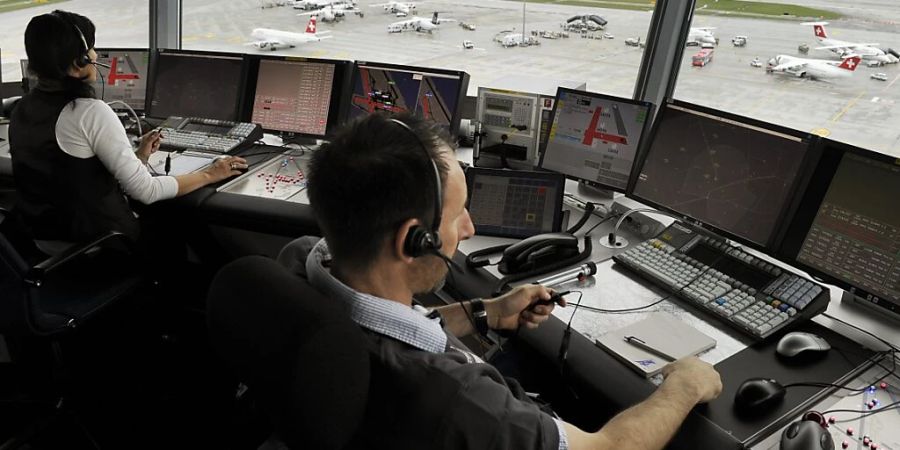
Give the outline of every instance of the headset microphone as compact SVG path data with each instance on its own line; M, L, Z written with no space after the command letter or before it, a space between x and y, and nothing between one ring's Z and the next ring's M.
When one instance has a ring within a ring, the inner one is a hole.
M94 61L90 63L93 64L93 65L103 67L107 69L111 69L111 66L107 64L95 61Z

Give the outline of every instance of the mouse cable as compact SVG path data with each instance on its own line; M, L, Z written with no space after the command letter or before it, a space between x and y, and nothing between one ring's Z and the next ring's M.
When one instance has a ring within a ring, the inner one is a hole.
M882 356L890 354L893 362L893 367L889 369L881 364L880 361L876 361L875 364L886 371L886 373L874 381L867 383L863 387L857 388L853 388L849 387L849 383L841 385L825 382L815 382L817 381L791 383L783 386L784 388L797 387L820 387L825 388L829 387L848 391L854 393L861 393L867 390L891 376L896 376L896 371L897 367L895 354L896 352L892 350L875 353Z
M639 311L655 306L673 297L695 282L700 278L724 257L727 253L723 251L716 259L692 279L686 283L682 285L679 289L669 292L669 294L651 303L638 307L619 309L605 309L587 306L582 306L582 308L593 312L613 314L622 313L627 313Z
M874 338L883 343L895 352L900 352L900 348L892 344L886 340L870 332L850 323L838 318L831 315L825 312L820 314L825 317L843 324L862 332Z
M608 216L601 220L596 224L591 227L585 234L589 234L595 229L599 226L606 222L615 218L619 217L621 215L608 215Z
M871 411L847 409L840 409L828 410L821 413L823 416L829 414L841 412L858 413L861 415L848 419L835 420L838 422L845 422L859 419L887 411L900 409L900 401L898 401L884 406L876 410Z

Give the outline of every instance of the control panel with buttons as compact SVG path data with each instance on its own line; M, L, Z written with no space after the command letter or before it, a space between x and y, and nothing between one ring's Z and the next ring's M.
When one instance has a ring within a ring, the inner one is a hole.
M806 320L824 311L830 299L830 293L827 288L765 261L730 244L720 238L702 235L677 223L667 228L655 238L648 240L614 257L615 261L673 292L681 299L735 328L757 339L763 339L802 320Z
M179 151L190 150L223 154L232 152L240 148L251 145L256 141L262 138L263 132L262 127L257 124L226 121L213 119L188 117L187 118L172 116L160 125L159 130L162 134L160 148L165 151ZM139 137L134 141L139 142Z

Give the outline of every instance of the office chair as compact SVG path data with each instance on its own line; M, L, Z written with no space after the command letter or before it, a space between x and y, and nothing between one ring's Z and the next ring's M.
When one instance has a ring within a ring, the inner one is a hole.
M42 404L44 400L56 410L55 414L62 412L63 398L69 393L66 384L66 365L63 356L61 343L106 308L139 289L145 281L140 264L136 263L126 236L113 232L87 243L74 245L61 254L51 257L40 252L15 214L0 208L0 330L0 334L12 343L38 342L42 344L49 341L53 357L51 398L35 399ZM14 437L0 446L3 450L21 445L41 430L31 429L26 435Z
M350 320L346 306L338 300L325 298L302 278L290 272L273 260L259 256L247 256L232 262L222 268L213 279L207 299L207 319L212 346L226 361L266 413L278 439L290 448L343 449L350 444L364 417L370 382L370 361L366 337L357 325Z

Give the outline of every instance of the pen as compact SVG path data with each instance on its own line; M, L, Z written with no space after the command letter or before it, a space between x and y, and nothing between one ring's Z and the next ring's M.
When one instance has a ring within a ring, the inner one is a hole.
M670 362L675 361L675 358L661 351L650 346L644 341L637 337L633 336L627 336L623 339L630 344L641 349L660 357Z

